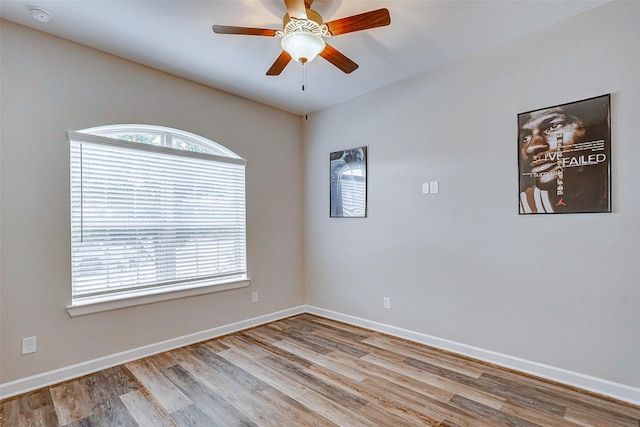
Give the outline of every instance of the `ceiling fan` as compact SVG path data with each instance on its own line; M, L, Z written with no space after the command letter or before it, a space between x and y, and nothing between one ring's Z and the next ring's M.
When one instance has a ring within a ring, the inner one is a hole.
M311 9L312 0L284 0L287 11L283 19L283 29L279 30L245 27L214 25L212 30L217 34L230 34L264 36L281 38L282 52L267 72L268 76L278 76L292 59L300 63L304 64L312 60L319 55L347 74L352 72L358 68L357 64L324 41L324 37L329 37L389 25L391 21L389 11L385 8L347 17L324 23L321 15Z

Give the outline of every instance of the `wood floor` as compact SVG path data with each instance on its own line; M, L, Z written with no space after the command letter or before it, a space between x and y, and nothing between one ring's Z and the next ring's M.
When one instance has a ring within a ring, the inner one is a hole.
M249 330L154 356L4 401L1 405L0 423L9 426L316 426L584 426L640 426L640 408L587 394L462 358L424 346L311 315L305 314Z

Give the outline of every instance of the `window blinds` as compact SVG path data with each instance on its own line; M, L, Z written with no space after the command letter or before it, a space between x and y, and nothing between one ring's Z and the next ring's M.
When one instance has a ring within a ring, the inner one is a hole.
M71 157L72 295L74 299L116 293L135 291L146 288L182 285L188 287L215 283L225 278L246 278L245 183L245 160L122 141L79 133L70 133Z

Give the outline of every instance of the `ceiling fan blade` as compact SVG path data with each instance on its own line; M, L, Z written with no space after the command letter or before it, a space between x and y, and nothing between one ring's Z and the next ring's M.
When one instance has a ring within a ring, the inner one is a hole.
M348 58L337 50L331 46L327 44L324 49L319 55L334 65L345 73L348 74L354 71L358 68L358 64L357 64Z
M285 0L285 3L289 17L293 18L302 19L307 19L305 0Z
M290 55L287 52L283 51L282 52L267 72L266 75L271 76L276 76L280 74L292 59Z
M347 33L358 31L389 25L391 21L388 9L384 8L336 20L326 23L331 34L335 36Z
M269 36L274 37L277 30L246 27L227 26L219 25L215 25L212 27L215 34L233 34L246 35Z

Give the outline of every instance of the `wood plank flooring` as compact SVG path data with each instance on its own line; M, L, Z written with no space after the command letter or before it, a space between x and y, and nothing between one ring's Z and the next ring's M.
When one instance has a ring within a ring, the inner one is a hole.
M266 325L129 363L1 402L0 424L7 426L277 426L472 426L640 426L640 408L553 384L407 341L307 314L303 314Z

